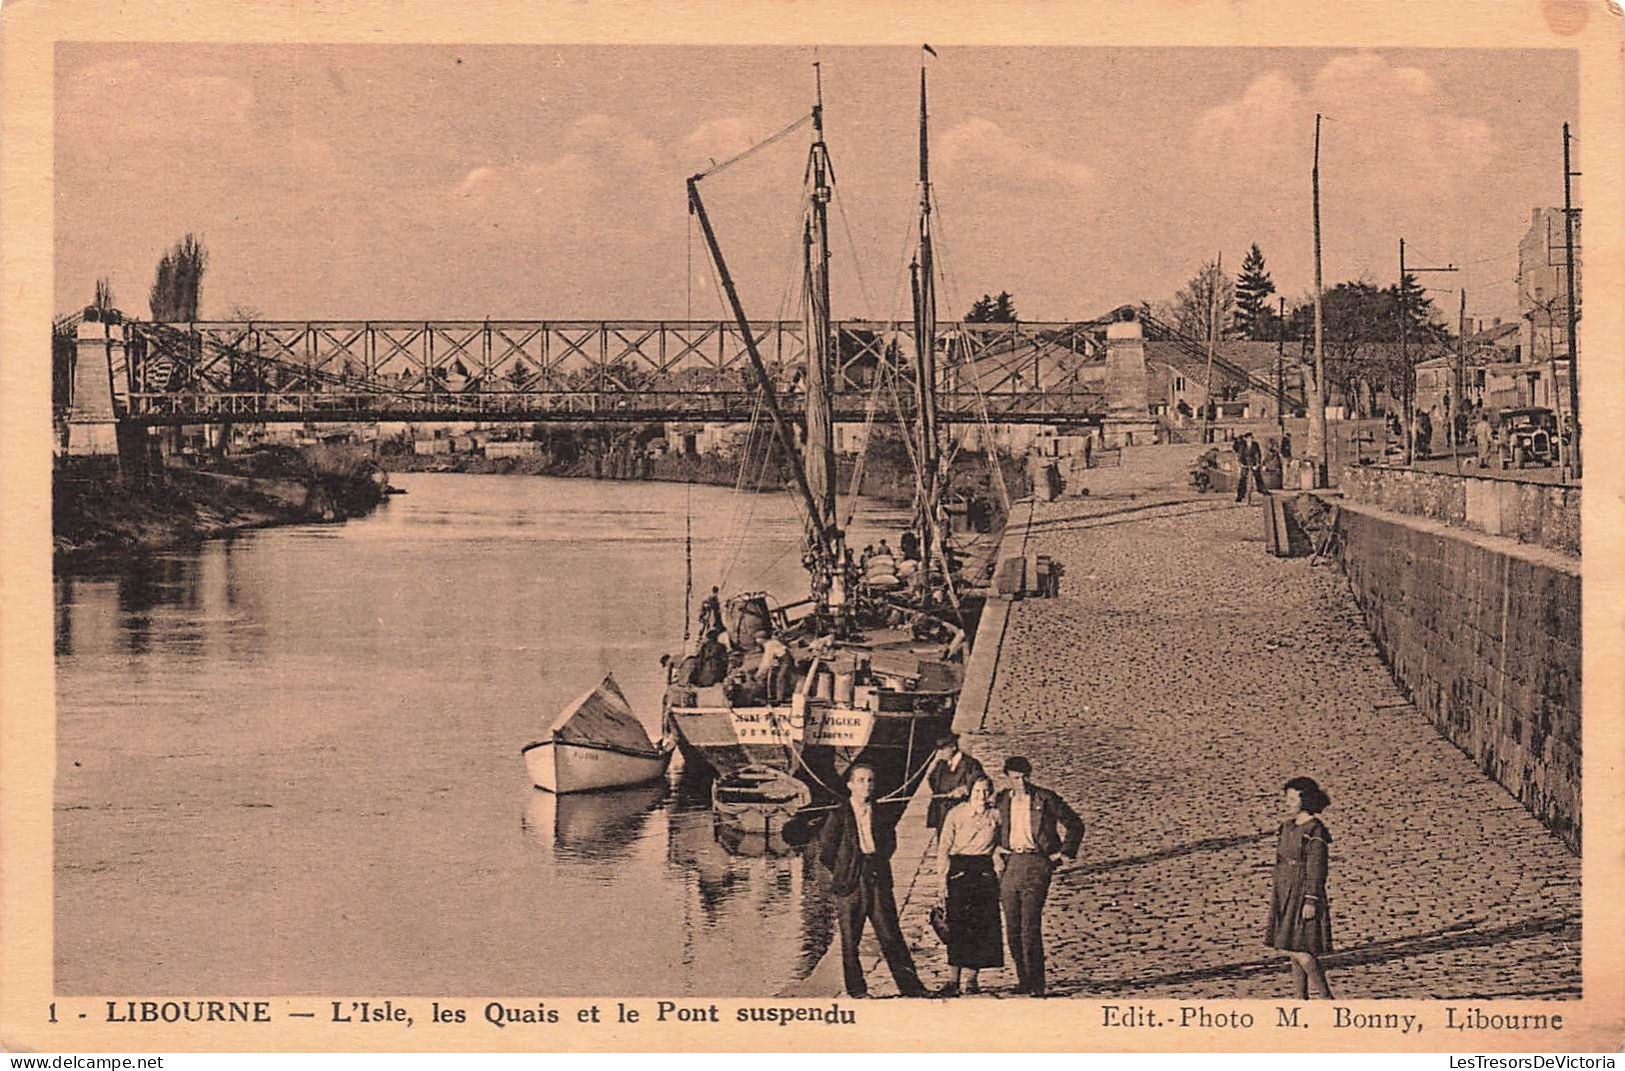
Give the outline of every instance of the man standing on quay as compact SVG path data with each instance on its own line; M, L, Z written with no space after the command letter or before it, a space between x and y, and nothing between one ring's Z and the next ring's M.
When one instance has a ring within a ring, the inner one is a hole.
M842 955L845 990L851 998L867 996L867 985L858 952L865 921L872 925L901 996L917 997L930 995L920 980L898 920L890 861L896 847L896 826L904 808L902 801L878 804L873 800L874 770L858 763L848 771L849 801L832 812L819 835L819 858L829 872Z
M1018 973L1018 992L1041 998L1046 993L1042 917L1052 875L1064 860L1075 860L1084 831L1083 820L1053 791L1030 783L1031 762L1023 756L1010 756L1003 766L1012 786L999 794L995 803L999 813L999 850L1006 855L1000 886L1000 898L1006 925L1006 939Z
M928 786L931 793L926 822L928 829L940 829L948 812L969 797L971 785L985 774L982 765L975 759L961 750L957 735L949 733L938 738L935 744L935 758L928 777Z

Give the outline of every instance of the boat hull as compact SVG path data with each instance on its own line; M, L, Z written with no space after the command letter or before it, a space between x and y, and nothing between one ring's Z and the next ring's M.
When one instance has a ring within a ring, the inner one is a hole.
M939 709L879 712L839 706L814 708L799 703L764 707L670 708L667 716L688 764L701 763L722 778L733 777L749 766L763 766L800 777L820 799L841 794L838 786L854 763L864 763L876 769L876 796L889 795L914 780L930 760L936 738L951 729L952 704L943 703Z
M670 763L673 749L664 745L653 754L629 752L609 747L588 745L558 740L544 740L528 745L522 752L534 787L560 794L587 792L645 784L663 777Z

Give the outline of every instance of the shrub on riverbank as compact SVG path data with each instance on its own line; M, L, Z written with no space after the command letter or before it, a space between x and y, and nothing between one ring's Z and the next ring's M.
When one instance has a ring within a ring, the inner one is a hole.
M130 476L121 475L116 461L100 458L60 458L52 474L53 557L58 570L83 569L136 552L194 543L210 537L256 527L363 516L383 499L382 469L365 454L310 457L294 448L274 447L236 455L204 458L196 468L172 467Z

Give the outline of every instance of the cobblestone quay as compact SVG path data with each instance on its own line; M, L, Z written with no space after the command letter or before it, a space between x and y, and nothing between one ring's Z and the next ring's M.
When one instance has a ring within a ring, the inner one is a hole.
M1406 703L1381 660L1337 565L1268 556L1260 509L1187 489L1191 447L1126 450L1123 467L1089 472L1089 496L1036 505L1026 552L1049 555L1066 567L1059 598L1022 600L1013 606L983 731L965 736L964 746L994 772L1014 752L1033 759L1035 782L1058 790L1088 823L1079 861L1056 874L1044 920L1052 993L1095 999L1291 997L1287 960L1263 945L1283 782L1298 774L1316 777L1334 800L1324 817L1333 834L1329 891L1336 951L1327 964L1338 998L1576 997L1580 986L1580 860ZM946 981L945 953L926 921L938 884L927 850L902 914L927 984ZM1009 969L984 972L984 987L1009 994L1015 974ZM883 968L870 974L877 993L890 982ZM899 853L900 900L908 871Z

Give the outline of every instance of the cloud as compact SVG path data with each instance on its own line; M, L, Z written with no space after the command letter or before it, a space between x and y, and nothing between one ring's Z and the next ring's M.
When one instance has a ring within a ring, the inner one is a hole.
M544 198L555 205L584 206L594 196L639 187L650 180L658 165L656 145L631 124L614 116L592 113L574 120L557 143L555 154L537 159L475 165L447 190L449 200L489 208L502 201L519 203Z
M1338 163L1387 169L1391 175L1406 174L1406 181L1451 181L1462 174L1461 161L1467 157L1480 167L1497 149L1486 122L1455 114L1441 96L1432 76L1419 68L1395 65L1379 54L1363 52L1333 57L1304 86L1280 72L1267 72L1254 79L1238 98L1203 111L1193 126L1188 144L1203 164L1244 172L1264 173L1286 164L1300 171L1304 151L1312 146L1314 114L1323 114L1323 157L1338 156Z
M1077 189L1088 185L1093 177L1092 170L1080 162L1063 159L1033 145L1016 139L991 120L975 117L962 122L946 131L938 142L938 158L947 169L976 172L998 180L1025 186L1059 186Z
M132 59L87 65L67 73L59 86L59 123L82 129L90 137L122 144L187 142L202 145L234 139L248 130L255 101L253 92L243 83L226 76L210 74L181 75Z
M1278 72L1269 72L1256 78L1238 99L1210 108L1199 117L1191 136L1191 148L1202 156L1226 153L1238 145L1255 146L1262 137L1273 141L1286 126L1288 121L1304 111L1304 94L1292 79Z

